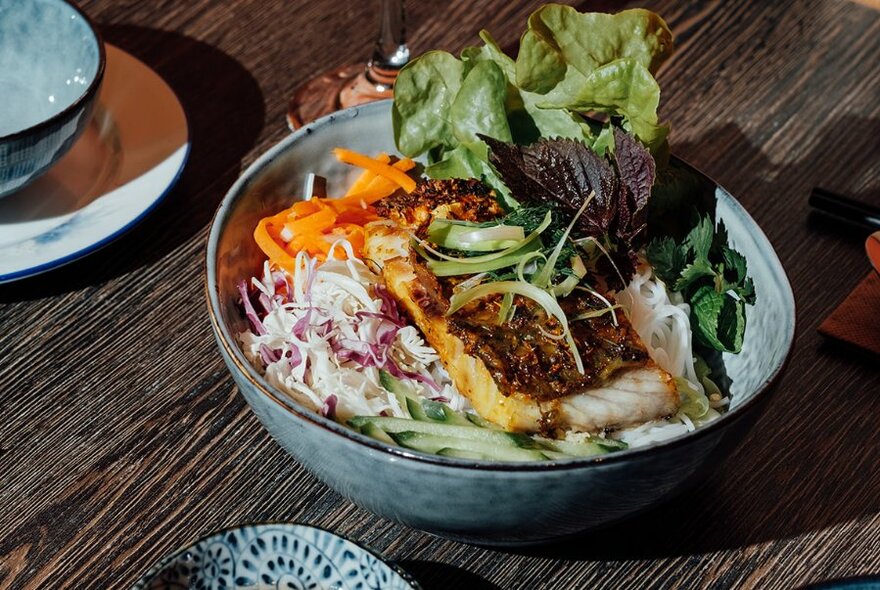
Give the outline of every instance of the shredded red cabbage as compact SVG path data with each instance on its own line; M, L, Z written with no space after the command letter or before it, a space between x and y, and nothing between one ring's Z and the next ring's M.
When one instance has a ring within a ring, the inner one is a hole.
M266 344L260 344L260 352L261 358L266 366L279 360L280 360L280 350L273 350L269 348Z
M374 290L376 294L382 303L381 310L389 320L401 327L405 326L406 324L396 303L388 291L386 286L380 283L375 285Z
M261 291L258 298L258 301L261 305L267 314L272 311L272 302L266 294Z
M267 331L260 320L253 306L248 293L246 282L243 280L239 282L238 287L241 297L241 302L247 318L250 322L255 332L259 335L266 335Z
M287 351L288 362L291 369L295 368L301 364L303 360L302 355L298 348L294 347Z
M324 401L324 403L320 411L323 416L331 419L335 419L336 408L338 401L336 394L330 394Z

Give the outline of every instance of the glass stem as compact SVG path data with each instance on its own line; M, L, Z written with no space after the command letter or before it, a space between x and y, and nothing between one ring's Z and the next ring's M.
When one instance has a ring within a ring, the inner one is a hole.
M376 40L372 56L368 62L366 70L366 77L368 81L376 86L376 90L380 92L390 91L393 86L396 76L400 69L408 63L410 55L406 42L405 12L403 0L379 0L381 4L379 34Z

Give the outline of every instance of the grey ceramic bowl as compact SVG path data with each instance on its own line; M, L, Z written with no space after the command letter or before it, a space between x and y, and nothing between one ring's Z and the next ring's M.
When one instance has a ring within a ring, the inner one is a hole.
M3 103L0 113L0 197L16 191L37 178L70 149L89 121L104 73L105 57L103 44L96 29L80 9L65 0L0 0L0 93Z
M229 191L214 218L207 249L207 296L212 323L222 356L245 399L273 437L315 476L355 503L372 512L422 530L466 542L510 545L546 542L601 526L634 514L675 495L720 462L742 440L781 373L793 342L795 318L793 296L782 266L762 231L732 196L717 186L717 216L724 220L736 248L746 256L755 283L759 305L748 309L748 326L743 353L724 358L731 384L732 409L717 421L693 433L653 446L590 458L538 463L505 463L458 460L420 454L378 442L301 407L266 382L246 361L235 336L247 328L237 306L236 282L260 271L263 256L251 239L257 219L288 206L292 195L299 195L308 171L329 177L331 192L341 193L344 169L329 153L333 147L342 146L370 153L395 152L388 101L342 111L298 130L255 162Z

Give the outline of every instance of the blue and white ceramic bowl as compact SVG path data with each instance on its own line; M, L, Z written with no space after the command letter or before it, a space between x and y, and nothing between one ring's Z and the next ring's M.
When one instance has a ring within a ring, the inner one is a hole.
M512 545L547 542L619 520L674 496L718 464L742 439L763 406L782 371L794 340L795 312L792 292L784 271L764 233L731 194L713 183L717 216L724 221L735 248L746 256L759 303L747 310L748 327L742 353L723 358L731 384L732 409L720 418L695 432L647 447L588 458L529 463L507 463L463 460L416 453L371 439L302 407L270 385L250 365L237 344L236 335L248 328L237 306L236 284L261 268L263 255L252 240L253 229L260 218L289 206L290 196L299 194L309 171L328 177L331 193L342 194L344 169L330 154L333 147L342 146L369 153L395 152L389 100L341 111L298 130L254 163L231 189L218 210L210 233L207 252L207 293L211 319L220 350L242 394L273 437L319 479L357 504L377 514L438 535L469 542Z
M365 590L418 590L419 586L404 572L383 561L379 556L347 539L321 529L304 525L279 523L247 526L225 530L199 540L195 544L161 560L136 583L133 590Z
M85 128L92 112L104 72L105 56L103 44L97 30L81 10L65 0L0 0L0 96L3 104L0 110L0 197L20 189L38 177L67 152Z

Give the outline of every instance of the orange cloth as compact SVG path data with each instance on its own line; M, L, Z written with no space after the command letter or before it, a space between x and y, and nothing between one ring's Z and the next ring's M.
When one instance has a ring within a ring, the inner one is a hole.
M819 327L819 332L826 336L850 343L861 348L880 354L880 274L872 271L853 291L822 323Z

